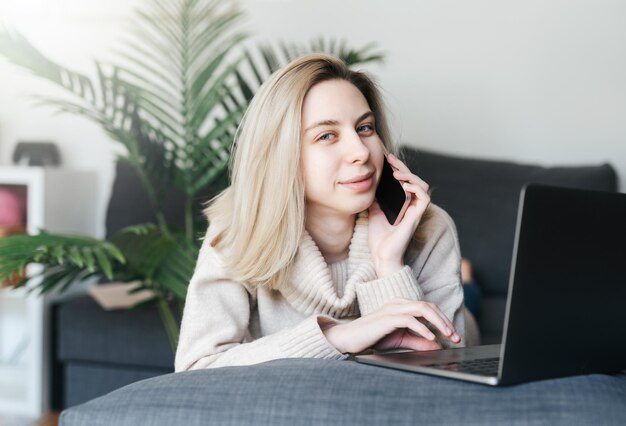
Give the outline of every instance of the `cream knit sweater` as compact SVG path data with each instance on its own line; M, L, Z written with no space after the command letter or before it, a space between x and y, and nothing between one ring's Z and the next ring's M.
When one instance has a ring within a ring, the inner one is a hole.
M306 231L300 244L288 285L281 291L272 291L261 288L253 289L244 284L230 280L223 268L220 256L205 240L188 290L175 362L175 371L180 371L212 367L254 364L279 358L306 357L345 359L348 355L340 353L327 341L321 329L323 325L349 320L375 311L395 296L415 300L426 300L437 304L443 313L452 320L464 346L465 324L463 310L463 294L460 278L460 254L455 224L444 210L431 204L434 214L426 224L427 242L419 252L405 254L405 267L397 273L381 279L377 278L368 245L368 212L358 214L347 260L328 266L310 235ZM447 340L439 339L444 346L450 346Z

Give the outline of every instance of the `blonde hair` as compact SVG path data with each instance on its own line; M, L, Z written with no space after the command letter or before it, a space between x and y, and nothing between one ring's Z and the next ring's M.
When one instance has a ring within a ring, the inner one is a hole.
M365 73L351 70L340 58L324 54L310 54L298 58L273 74L260 88L252 100L236 132L231 167L231 185L210 201L205 213L215 231L211 235L209 243L223 254L225 268L233 280L247 283L250 287L261 286L276 290L285 282L303 234L305 225L305 204L304 185L300 170L301 130L301 114L304 97L312 86L323 81L341 79L350 82L362 92L375 116L376 130L387 150L394 152L380 92L373 80Z

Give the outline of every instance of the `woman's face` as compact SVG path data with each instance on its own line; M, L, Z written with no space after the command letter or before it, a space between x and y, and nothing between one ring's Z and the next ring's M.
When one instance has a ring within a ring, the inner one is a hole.
M362 93L352 84L344 80L334 79L316 84L309 90L304 99L302 112L301 135L302 144L301 165L303 175L308 214L316 214L353 215L369 208L375 198L375 192L382 168L384 153L382 142L375 130L375 117Z

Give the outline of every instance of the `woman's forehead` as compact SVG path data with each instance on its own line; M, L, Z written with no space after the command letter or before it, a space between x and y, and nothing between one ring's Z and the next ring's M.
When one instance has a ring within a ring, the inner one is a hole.
M330 122L352 122L371 110L366 99L356 86L351 83L344 80L329 80L314 85L307 93L304 99L302 110L302 123L304 131L319 123L328 122L327 124L333 124Z

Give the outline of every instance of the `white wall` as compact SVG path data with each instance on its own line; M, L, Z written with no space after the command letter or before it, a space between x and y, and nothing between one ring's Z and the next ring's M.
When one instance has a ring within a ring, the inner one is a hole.
M319 34L345 38L354 46L376 40L387 55L386 65L368 67L384 88L393 117L395 133L402 141L447 153L550 165L611 162L619 172L622 191L626 191L626 29L626 2L615 0L488 1L484 0L359 1L301 0L244 0L240 2L249 13L248 27L261 42L280 39L306 41ZM20 29L36 46L56 60L87 74L93 72L91 59L110 58L132 8L146 0L0 0L0 19ZM19 140L54 140L60 147L67 167L98 170L100 177L101 222L112 182L112 145L96 126L73 116L52 116L48 107L36 107L23 95L59 93L35 79L0 60L0 163L8 163L15 142Z

